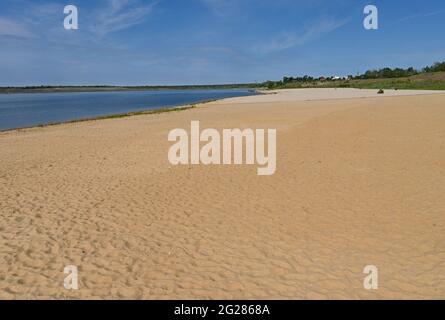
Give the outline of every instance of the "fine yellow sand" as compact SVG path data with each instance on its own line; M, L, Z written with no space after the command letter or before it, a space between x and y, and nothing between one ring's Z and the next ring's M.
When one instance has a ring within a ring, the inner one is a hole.
M25 298L100 298L187 299L191 298L244 299L336 299L445 298L445 93L408 96L363 97L343 91L332 100L324 93L321 101L316 101L317 94L296 98L305 91L284 91L273 95L231 99L198 106L194 109L180 112L76 123L0 133L0 299ZM277 128L277 170L274 176L257 176L256 166L171 166L168 161L168 132L175 128L189 129L191 120L200 120L202 128ZM374 264L379 270L379 290L370 291L363 289L363 267ZM76 265L79 269L79 290L66 290L63 285L65 265Z

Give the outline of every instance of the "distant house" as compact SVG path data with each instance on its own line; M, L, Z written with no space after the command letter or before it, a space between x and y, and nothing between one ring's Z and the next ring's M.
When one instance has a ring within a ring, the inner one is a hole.
M325 82L326 80L326 78L322 76L323 77L319 77L319 81Z

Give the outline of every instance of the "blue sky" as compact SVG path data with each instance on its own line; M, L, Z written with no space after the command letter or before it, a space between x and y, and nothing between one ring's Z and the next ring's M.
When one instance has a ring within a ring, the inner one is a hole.
M279 79L283 76L314 75L346 75L386 66L421 67L445 59L445 0L390 0L372 1L350 0L111 0L0 0L0 86L43 85L84 85L105 84L109 85L208 84L252 82ZM363 10L366 4L375 4L379 10L379 30L369 32L363 28ZM79 12L79 30L66 31L63 27L63 7L69 4L77 5Z

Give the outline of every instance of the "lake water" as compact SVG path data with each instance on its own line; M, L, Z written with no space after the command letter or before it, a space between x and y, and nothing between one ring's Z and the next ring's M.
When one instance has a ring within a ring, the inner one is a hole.
M255 93L246 89L236 89L224 90L219 89L215 90L164 90L142 91L98 92L76 93L37 93L15 94L0 94L0 130L27 127L57 122L61 122L136 111L149 110L166 107L172 107L196 103L211 100L232 97L254 95Z

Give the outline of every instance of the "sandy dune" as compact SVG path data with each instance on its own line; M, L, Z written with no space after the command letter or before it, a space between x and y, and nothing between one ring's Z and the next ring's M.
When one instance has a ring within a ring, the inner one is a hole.
M0 133L0 299L25 298L137 298L149 299L184 298L332 299L445 298L445 94L374 97L340 89L330 96L336 100L308 101L329 98L328 92L286 91L271 95L231 99L203 105L188 111L68 124ZM277 170L274 176L256 176L256 166L171 166L167 159L169 131L174 128L189 128L191 120L200 120L202 128L277 128ZM363 288L363 267L375 264L379 270L379 289L371 292ZM64 290L64 267L71 264L79 267L80 290Z

